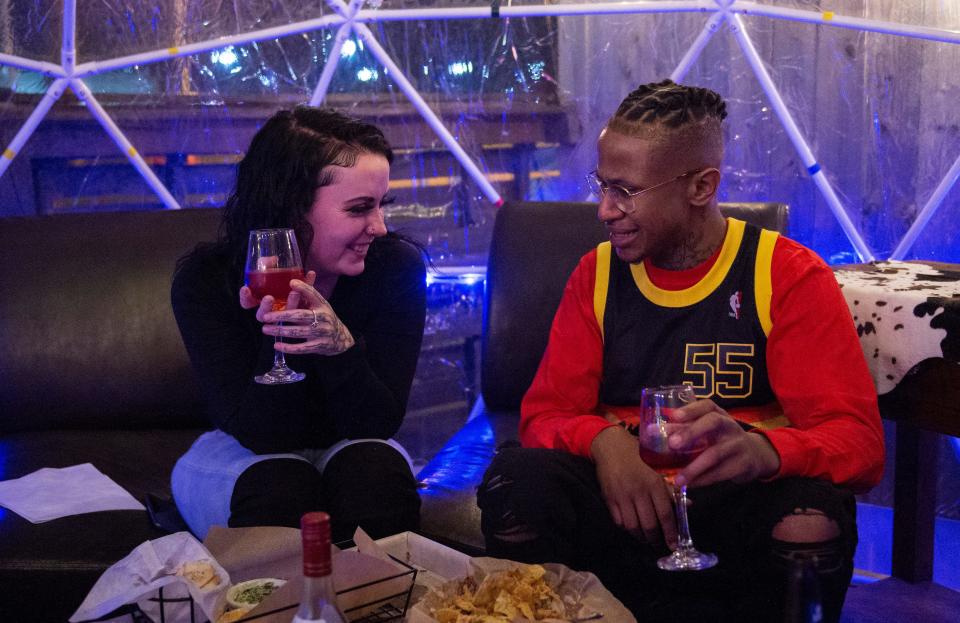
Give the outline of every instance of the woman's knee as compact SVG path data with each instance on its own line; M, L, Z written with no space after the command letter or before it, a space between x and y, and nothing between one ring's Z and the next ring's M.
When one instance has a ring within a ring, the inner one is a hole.
M246 469L238 478L231 497L229 526L234 527L265 525L297 527L303 514L307 512L321 510L322 486L320 474L313 465L306 461L295 459L273 459L258 462Z
M417 484L406 458L397 450L390 445L379 442L362 442L346 446L329 459L322 474L325 488L338 493L346 493L352 491L359 493L366 493L372 497L394 490L416 492Z
M419 527L420 498L416 481L404 456L389 444L376 442L353 444L344 448L329 460L323 472L324 489L333 523L335 538L350 538L357 525L375 538Z

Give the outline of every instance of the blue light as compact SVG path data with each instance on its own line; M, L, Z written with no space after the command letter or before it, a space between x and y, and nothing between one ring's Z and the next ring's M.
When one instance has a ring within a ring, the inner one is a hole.
M537 81L541 79L545 68L545 61L536 61L538 62L528 63L528 70L533 80Z
M215 63L219 63L225 67L229 67L233 65L238 61L238 57L232 46L230 46L220 51L213 51L211 54L211 61Z
M366 82L378 79L378 72L369 68L365 67L357 71L357 77L359 81Z
M357 45L355 41L351 39L346 39L343 43L340 52L341 57L347 58L352 56L356 53L357 49Z
M454 287L463 286L471 286L484 282L486 277L483 272L440 272L428 271L425 278L427 287L436 283L447 284Z
M486 414L480 414L464 425L420 471L417 476L421 486L420 492L421 496L443 496L462 491L472 491L482 480L483 475L495 451L495 433Z
M459 61L448 64L447 72L454 76L460 76L468 73L472 73L473 69L472 61Z

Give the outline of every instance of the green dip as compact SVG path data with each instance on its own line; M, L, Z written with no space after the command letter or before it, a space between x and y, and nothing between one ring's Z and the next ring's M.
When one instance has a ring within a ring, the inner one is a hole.
M239 592L234 596L234 601L242 603L256 605L260 603L263 599L274 591L277 587L274 583L270 581L251 586Z

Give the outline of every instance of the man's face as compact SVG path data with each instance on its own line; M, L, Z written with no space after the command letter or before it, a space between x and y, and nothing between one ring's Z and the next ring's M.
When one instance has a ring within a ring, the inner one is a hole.
M626 214L617 208L611 192L605 193L598 207L598 218L606 225L613 249L623 261L634 263L648 257L657 265L669 265L669 260L688 236L688 205L686 198L689 178L680 178L629 200L632 213ZM604 129L598 141L598 159L597 176L605 183L619 185L632 192L660 184L686 172L683 168L682 159L665 157L669 152L652 139L632 137Z

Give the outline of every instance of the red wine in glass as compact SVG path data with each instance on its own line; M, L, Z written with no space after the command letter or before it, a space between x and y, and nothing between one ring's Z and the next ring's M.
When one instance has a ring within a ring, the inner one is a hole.
M648 418L642 418L642 425L638 434L639 440L639 452L640 456L646 464L663 475L672 484L677 473L691 462L707 448L706 443L701 443L696 447L679 450L671 449L667 443L669 432L665 424L669 423L673 408L660 405L652 421ZM689 401L695 400L693 396Z
M302 262L295 234L291 228L255 230L250 231L245 273L247 285L258 299L268 295L274 296L273 311L279 311L285 309L290 290L290 281L294 278L303 278ZM271 385L297 382L305 378L305 374L293 370L287 366L283 351L274 349L274 365L267 373L253 377L257 383ZM282 343L282 337L277 335L274 341Z
M660 473L674 487L678 528L678 546L673 552L657 561L658 567L664 570L701 570L716 566L718 559L714 554L701 552L694 547L689 528L686 486L677 487L674 481L676 474L707 448L706 442L679 451L669 448L668 441L671 430L671 418L673 411L697 399L691 387L686 385L667 386L644 388L642 392L638 438L639 454L646 464Z
M304 274L301 267L293 267L291 268L269 268L261 270L254 270L246 272L246 283L250 288L254 296L261 299L268 295L274 298L273 310L278 311L284 309L290 292L290 279L304 279Z
M649 466L661 474L671 483L678 472L684 468L704 450L705 446L696 450L688 451L675 451L671 450L660 452L653 450L641 445L639 453L644 462Z

